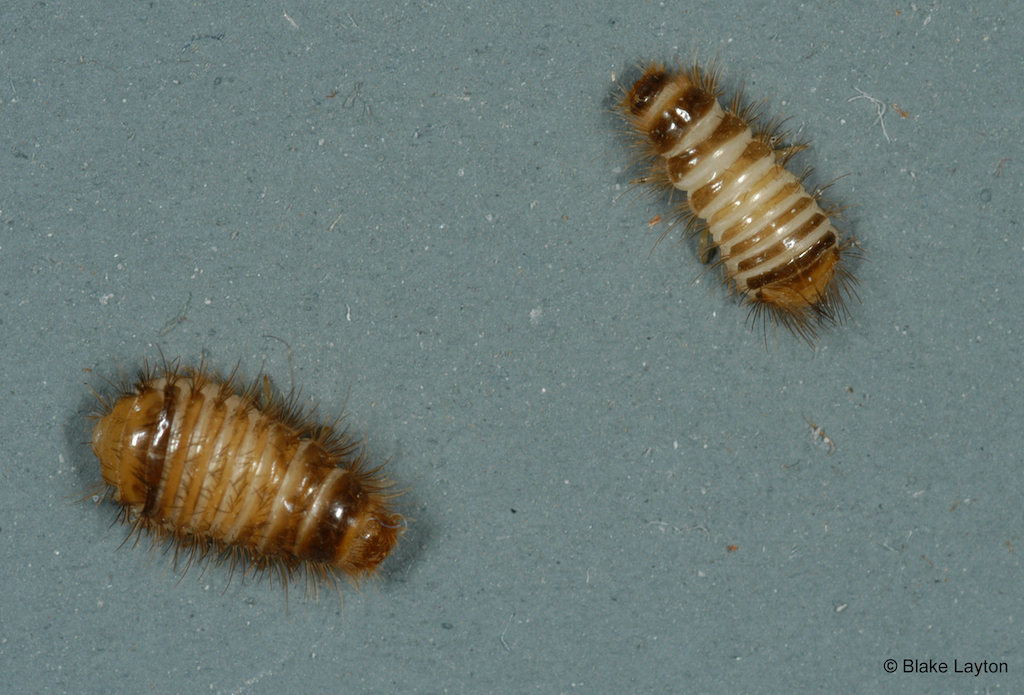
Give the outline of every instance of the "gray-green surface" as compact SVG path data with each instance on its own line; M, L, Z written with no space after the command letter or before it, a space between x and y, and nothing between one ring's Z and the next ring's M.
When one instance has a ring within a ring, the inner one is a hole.
M0 13L0 691L14 693L503 693L1020 692L1024 687L1021 650L1022 319L1022 6L984 0L969 9L926 3L515 3L157 2L7 2ZM374 586L309 603L270 584L232 581L223 567L177 577L146 544L125 548L111 508L73 502L99 479L87 422L95 387L161 352L255 375L263 366L285 391L294 383L329 412L348 406L349 423L402 487L411 531ZM639 59L718 58L729 93L742 86L812 146L793 167L813 166L812 186L840 177L828 194L851 207L842 225L867 251L851 323L823 335L817 354L784 333L767 351L740 308L693 259L694 244L660 243L647 221L671 207L629 192L629 160L608 94ZM1006 662L1008 674L902 673L903 659ZM814 441L807 418L824 428L836 451ZM862 93L889 105L880 123L873 104Z

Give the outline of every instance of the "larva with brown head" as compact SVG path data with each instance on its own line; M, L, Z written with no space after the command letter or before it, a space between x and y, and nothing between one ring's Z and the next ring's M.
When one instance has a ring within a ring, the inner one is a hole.
M180 368L176 361L153 371L143 368L136 382L124 385L116 400L103 399L91 445L100 462L106 496L121 506L121 517L136 533L149 532L156 544L171 543L176 559L185 555L188 565L209 558L241 566L243 571L280 578L287 587L294 576L305 573L307 582L333 584L338 576L356 582L371 575L395 546L404 528L404 519L390 507L394 494L379 468L370 468L358 443L329 425L319 423L292 401L273 394L266 377L245 387L234 374L225 379L204 366Z
M790 157L806 146L801 145L779 150L773 149L779 137L777 124L757 127L753 108L741 108L737 98L727 110L718 103L720 92L714 72L704 73L698 67L669 69L659 63L652 63L619 101L619 111L631 127L643 156L651 160L651 172L643 181L686 192L685 207L680 207L679 216L701 235L701 257L706 263L716 249L727 284L751 306L751 317L783 326L812 345L819 326L840 323L846 315L845 297L854 296L855 279L844 264L851 242L844 242L831 220L839 208L821 209L818 195L806 192L801 179L784 168Z

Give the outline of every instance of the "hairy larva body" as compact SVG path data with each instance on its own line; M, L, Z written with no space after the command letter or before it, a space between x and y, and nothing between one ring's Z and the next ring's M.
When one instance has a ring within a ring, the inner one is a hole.
M772 149L779 137L777 124L751 126L757 120L752 108L741 108L737 98L727 110L717 102L720 95L714 71L705 75L696 67L671 70L660 64L651 64L619 101L619 110L635 134L637 147L651 162L651 172L643 181L686 192L686 202L678 216L701 233L701 260L707 262L716 249L727 282L751 307L751 315L784 326L810 343L815 339L817 325L838 323L845 315L844 295L852 297L855 280L843 263L843 252L848 249L831 221L838 208L821 209L818 195L807 193L800 179L784 168L790 157L806 146L800 145L780 150Z
M260 575L268 573L287 582L302 572L316 587L322 581L332 584L339 575L355 582L370 575L394 547L403 528L403 519L388 506L394 495L378 469L368 468L359 444L329 425L320 424L290 400L273 395L266 377L246 387L233 375L224 379L202 365L196 368L165 364L155 372L144 368L135 383L125 384L116 400L102 400L91 444L100 464L106 495L121 507L121 516L137 533L149 532L156 543L172 543L176 559L183 554L191 562L211 557Z

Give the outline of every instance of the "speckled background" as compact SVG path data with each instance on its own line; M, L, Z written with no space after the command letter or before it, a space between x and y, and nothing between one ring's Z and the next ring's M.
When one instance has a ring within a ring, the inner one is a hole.
M15 693L491 693L1018 692L1022 690L1022 332L1023 10L1018 4L981 0L968 9L933 3L552 3L156 2L5 3L0 10L0 632L0 691ZM99 480L89 442L93 387L162 354L255 374L263 368L284 391L294 382L326 412L341 411L402 488L410 533L373 585L308 602L267 583L230 581L224 567L179 576L147 545L126 548L112 508L74 501ZM828 195L850 206L842 223L866 251L851 322L823 335L816 353L784 333L768 344L745 324L746 312L693 260L694 244L660 243L647 221L671 208L628 190L635 176L609 96L640 59L719 59L728 93L744 88L811 145L792 168L813 167L811 186L837 180ZM999 662L1004 674L902 673L903 659ZM836 452L814 440L808 418L826 431Z

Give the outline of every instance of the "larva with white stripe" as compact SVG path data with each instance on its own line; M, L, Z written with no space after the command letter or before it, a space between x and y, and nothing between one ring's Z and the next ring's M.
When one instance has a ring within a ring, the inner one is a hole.
M705 263L717 249L726 282L751 308L751 318L782 325L812 345L819 326L839 323L846 317L845 296L854 297L855 278L844 264L844 254L849 255L852 241L844 241L831 221L839 207L821 208L818 194L807 193L800 178L785 169L786 162L806 144L777 150L778 123L756 126L756 107L741 108L739 97L725 110L718 102L720 91L715 71L702 72L696 65L689 69L668 69L661 63L652 63L619 101L619 110L636 136L636 146L651 163L651 173L641 180L667 189L676 188L686 193L685 207L680 205L679 216L694 233L700 233L700 256Z
M312 413L273 393L266 377L245 387L234 373L225 380L201 363L197 369L167 362L154 372L144 367L135 383L126 383L116 400L102 398L91 446L100 463L106 496L120 506L121 519L137 533L148 532L156 544L172 544L176 560L185 555L188 564L210 558L253 573L281 579L286 586L302 572L315 589L342 576L355 583L370 575L396 544L404 528L403 518L389 507L394 494L379 468L368 468L362 447L344 432L313 420Z

